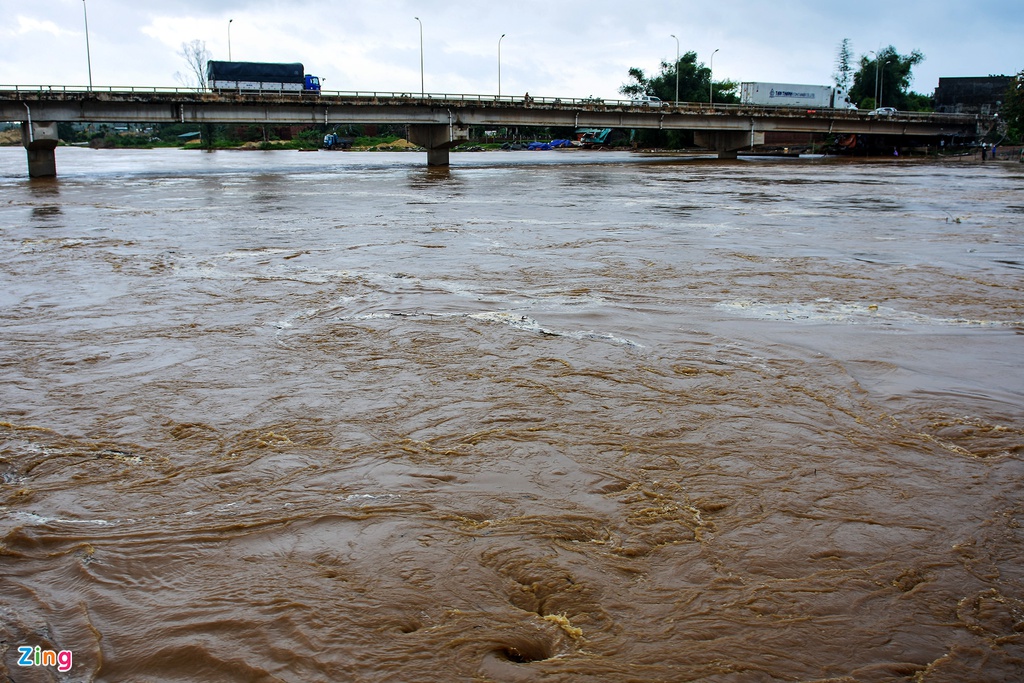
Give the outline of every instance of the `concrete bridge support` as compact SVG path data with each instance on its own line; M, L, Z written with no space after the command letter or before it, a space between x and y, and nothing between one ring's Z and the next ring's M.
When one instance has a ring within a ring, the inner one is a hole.
M408 128L410 142L425 148L427 152L427 166L448 166L450 162L450 149L455 146L469 139L469 132L468 127L461 127L454 124L410 124Z
M29 172L30 178L56 176L55 149L59 141L56 122L41 123L35 122L22 122L21 130L23 144L27 151Z
M708 130L706 131L694 131L695 144L716 151L718 159L736 159L739 150L747 148L764 143L764 132L742 131Z

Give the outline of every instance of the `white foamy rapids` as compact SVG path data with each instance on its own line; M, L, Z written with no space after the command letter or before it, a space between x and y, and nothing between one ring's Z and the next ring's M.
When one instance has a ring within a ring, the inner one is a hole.
M85 519L81 519L62 517L49 517L32 512L22 512L16 511L11 513L11 517L24 523L29 525L68 524L77 524L103 526L112 526L126 520ZM127 520L130 522L135 520Z
M714 304L716 309L747 317L767 320L822 323L891 325L896 324L938 326L989 327L1010 327L1023 325L1024 321L1009 321L985 320L955 317L938 317L872 304L856 302L852 303L837 302L830 299L822 299L811 302L784 302L774 303L744 299L737 299Z
M419 312L372 312L347 316L334 317L333 321L340 322L364 321L375 320L425 318L461 318L506 325L512 328L538 334L576 339L602 341L637 348L644 348L642 344L629 339L606 333L589 330L558 330L542 326L536 319L517 312L503 311L492 311L468 314L458 313Z
M466 316L472 319L505 324L514 328L547 335L565 337L583 340L592 340L605 341L637 348L644 348L639 343L610 334L597 332L591 330L585 331L565 331L555 330L541 326L536 320L527 316L509 312L495 311L472 314Z

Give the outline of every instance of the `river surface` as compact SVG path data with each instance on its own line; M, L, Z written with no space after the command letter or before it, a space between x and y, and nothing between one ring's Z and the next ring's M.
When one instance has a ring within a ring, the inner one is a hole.
M1024 674L1024 167L963 161L717 160L574 151L455 154L449 171L428 170L420 153L118 151L59 148L57 179L28 180L24 149L0 148L0 671L13 681L289 681L421 682L634 681L1020 681ZM19 646L73 652L73 667L19 666Z

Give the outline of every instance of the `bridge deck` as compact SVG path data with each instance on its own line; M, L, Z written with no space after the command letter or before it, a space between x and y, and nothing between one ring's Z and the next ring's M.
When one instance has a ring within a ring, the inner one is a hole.
M173 88L124 88L86 89L57 86L0 86L0 120L80 122L314 124L375 123L440 124L452 126L560 126L617 128L644 128L756 132L776 131L973 137L992 124L983 116L905 112L886 117L871 116L868 111L698 103L666 103L660 107L641 106L627 100L440 94L417 94L397 92L354 92L282 93L213 92Z

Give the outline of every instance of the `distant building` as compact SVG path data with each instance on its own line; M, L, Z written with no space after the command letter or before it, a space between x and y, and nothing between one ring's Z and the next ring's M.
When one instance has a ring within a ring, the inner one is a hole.
M1015 79L1010 76L990 76L988 77L962 77L940 78L934 96L936 113L996 114L1001 106L1008 88Z

